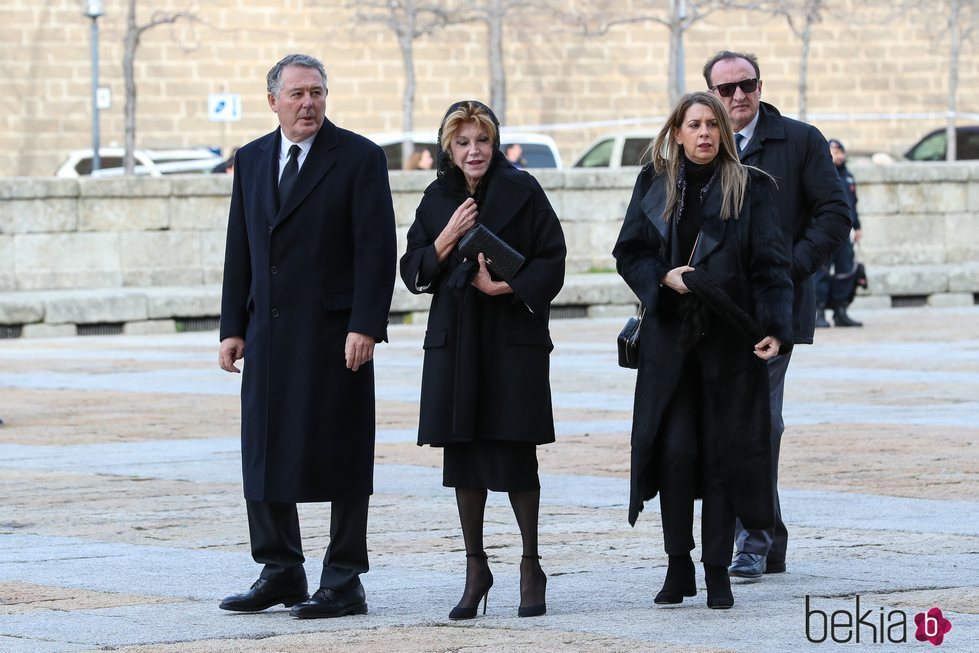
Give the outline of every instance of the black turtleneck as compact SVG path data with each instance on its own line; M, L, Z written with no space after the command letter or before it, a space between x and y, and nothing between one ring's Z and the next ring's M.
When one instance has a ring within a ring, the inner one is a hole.
M707 164L699 164L691 161L684 156L684 162L686 183L682 203L682 210L677 217L677 231L679 251L679 260L685 263L689 260L698 233L702 222L701 210L703 190L710 180L716 168L714 160Z

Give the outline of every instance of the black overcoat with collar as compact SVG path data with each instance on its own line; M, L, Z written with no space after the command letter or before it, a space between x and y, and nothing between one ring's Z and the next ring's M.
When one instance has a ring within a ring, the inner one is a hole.
M446 283L462 260L455 250L439 265L433 243L464 198L452 192L442 180L436 180L426 190L407 235L407 249L400 262L401 276L411 293L433 293L425 340L418 443L438 446L477 440L515 441L542 444L555 441L549 378L549 355L553 347L548 328L550 303L563 286L566 250L562 227L542 188L532 176L503 162L494 166L486 195L478 207L478 220L526 257L524 265L509 282L515 293L492 297L467 284L463 289L449 289Z
M645 501L654 498L661 486L656 475L655 445L666 409L678 386L686 356L697 356L702 374L699 402L704 412L699 417L706 449L713 452L707 466L727 487L737 516L750 528L766 528L774 523L771 472L769 391L766 363L754 355L752 341L714 314L693 349L685 353L680 346L681 325L675 311L664 310L665 294L674 292L659 285L665 273L680 264L670 260L670 224L662 219L666 198L666 176L655 176L650 166L640 173L613 253L620 274L646 308L640 335L641 346L633 416L629 521L634 524ZM737 219L721 220L720 184L712 184L703 202L701 231L690 265L711 275L738 306L751 315L764 333L779 338L787 349L792 343L791 312L792 293L789 258L774 211L772 179L752 169L747 196Z
M851 227L850 210L825 137L811 125L782 116L774 106L762 101L759 108L759 119L752 137L740 155L743 163L760 168L775 178L778 188L775 195L777 212L792 259L794 342L812 344L815 328L815 293L813 275L826 262L849 235Z
M372 494L375 429L373 364L369 362L354 373L346 368L344 348L348 332L362 333L384 342L396 271L397 249L393 206L385 156L377 145L326 120L320 129L301 168L291 195L280 209L277 197L278 162L281 138L279 129L242 147L237 151L225 257L220 337L241 336L245 341L242 387L242 463L245 499L272 502L328 501Z

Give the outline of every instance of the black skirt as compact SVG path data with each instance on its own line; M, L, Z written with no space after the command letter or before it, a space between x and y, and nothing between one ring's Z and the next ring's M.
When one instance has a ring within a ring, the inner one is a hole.
M443 475L443 486L470 489L486 489L496 491L527 491L540 489L536 451L536 445L532 443L489 441L480 440L469 443L444 445Z

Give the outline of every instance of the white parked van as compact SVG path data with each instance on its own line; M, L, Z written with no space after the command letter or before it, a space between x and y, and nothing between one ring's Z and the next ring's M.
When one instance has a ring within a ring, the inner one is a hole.
M598 139L588 146L574 164L574 168L617 168L642 165L650 160L647 150L658 132L631 132L604 136Z
M501 148L504 152L508 146L515 143L520 145L523 150L522 159L526 168L562 168L562 161L555 141L550 137L545 135L510 131L503 127L501 131ZM382 147L387 158L389 170L403 170L401 145L404 138L404 132L383 132L365 136ZM416 150L427 149L435 157L437 133L432 132L412 132L410 136Z
M178 149L134 149L134 157L137 164L133 174L147 176L161 176L165 174L189 174L210 172L225 159L219 153L207 147ZM92 174L92 147L71 152L54 174L58 177L76 177ZM99 147L100 161L100 169L95 172L95 176L120 176L124 174L123 162L124 148L113 146Z

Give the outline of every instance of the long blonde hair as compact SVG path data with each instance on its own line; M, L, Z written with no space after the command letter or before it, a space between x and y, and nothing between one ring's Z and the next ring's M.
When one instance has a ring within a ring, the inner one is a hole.
M732 124L725 108L717 98L707 92L696 92L683 95L671 112L666 122L653 142L651 148L652 163L657 174L667 174L667 200L663 215L663 220L668 221L675 211L680 199L677 184L683 153L682 146L676 142L675 133L681 126L689 108L696 104L704 105L713 111L718 121L720 132L720 148L714 160L716 167L716 181L720 186L722 201L720 217L724 220L737 217L742 207L748 183L748 168L740 162L734 142Z

